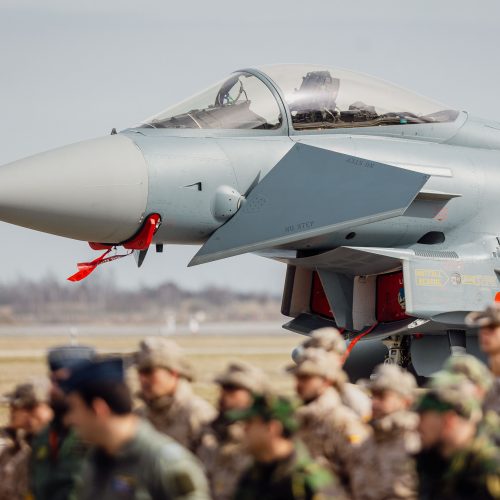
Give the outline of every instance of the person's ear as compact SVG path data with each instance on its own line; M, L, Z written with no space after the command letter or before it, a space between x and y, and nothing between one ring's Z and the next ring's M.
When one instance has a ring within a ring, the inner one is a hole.
M446 411L448 412L443 413L441 417L442 419L442 423L444 428L449 429L449 428L453 428L454 423L456 420L457 416L454 412L450 411Z
M92 405L91 405L94 412L97 417L108 417L111 415L111 411L108 405L104 400L100 398L97 398L92 401Z
M284 430L283 426L279 421L275 420L271 420L268 424L268 427L270 432L273 437L279 437L283 436Z
M407 398L403 398L403 403L404 409L408 410L408 409L412 407L414 403L414 398L412 397L405 397Z
M169 370L170 374L171 375L173 384L175 384L175 388L176 387L180 379L180 376L178 371L173 370Z

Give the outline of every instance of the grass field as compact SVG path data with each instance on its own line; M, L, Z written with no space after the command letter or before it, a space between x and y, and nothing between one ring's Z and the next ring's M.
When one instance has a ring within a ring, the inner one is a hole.
M184 335L168 337L179 343L185 350L196 371L197 377L194 387L195 391L212 402L216 400L217 388L212 382L216 374L223 370L229 361L236 359L244 360L261 367L268 375L276 389L288 394L293 391L293 381L284 371L284 367L291 362L290 354L294 347L303 340L302 336L284 331L278 334L273 332L268 335L264 333L257 335L218 335L214 334ZM25 335L27 336L0 336L0 394L7 392L17 384L34 378L45 377L47 372L45 360L45 354L48 348L64 343L66 339L56 336ZM141 337L137 336L99 336L93 335L88 337L83 336L78 339L79 343L94 346L100 353L107 354L114 353L127 354L136 350ZM0 407L0 426L5 424L9 409L4 405ZM129 372L130 385L135 389L138 385L133 368Z

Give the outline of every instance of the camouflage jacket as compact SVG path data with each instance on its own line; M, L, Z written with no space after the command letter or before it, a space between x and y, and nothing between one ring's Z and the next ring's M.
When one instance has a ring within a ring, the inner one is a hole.
M356 464L351 473L352 494L356 500L401 499L416 499L418 487L415 462L413 456L419 451L420 443L417 431L418 415L412 412L401 411L371 422L373 433L359 448L356 453Z
M342 402L359 416L363 422L368 422L371 416L371 398L364 392L362 388L354 384L349 383L345 383L340 394Z
M500 377L497 377L494 382L492 387L486 396L484 401L483 408L485 412L489 411L493 411L500 415Z
M337 391L330 387L325 393L315 400L297 409L297 416L299 424L299 431L297 436L304 442L313 458L330 469L339 479L346 491L350 491L350 477L356 448L369 436L369 428L361 422L359 416L343 404Z
M24 500L29 490L28 479L28 471L29 459L31 451L30 447L24 438L14 431L10 429L0 429L0 500Z
M422 452L417 457L417 466L419 477L419 499L426 500L432 500L436 499L443 500L491 500L500 498L500 451L497 446L493 445L486 435L478 435L468 447L457 452L448 459L444 459L435 452Z
M81 472L82 465L87 449L77 437L74 431L51 424L32 440L32 451L30 465L30 487L32 495L36 500L65 500L75 498L75 484Z
M312 460L303 444L297 441L294 453L286 459L270 463L254 463L245 471L240 479L233 500L301 500L346 499L335 478L329 471Z
M201 430L216 417L216 411L208 402L193 393L191 385L186 380L181 380L174 395L170 397L163 397L150 401L144 400L145 406L138 411L139 415L149 420L156 429L174 439L194 453L200 444Z
M242 422L230 423L221 415L202 431L201 442L196 454L203 464L209 481L212 498L216 500L228 500L233 498L236 486L241 475L251 464L251 458L245 450L243 442L244 430Z
M498 447L500 447L500 417L499 413L492 411L487 411L484 415L482 420L479 425L479 434L484 434Z

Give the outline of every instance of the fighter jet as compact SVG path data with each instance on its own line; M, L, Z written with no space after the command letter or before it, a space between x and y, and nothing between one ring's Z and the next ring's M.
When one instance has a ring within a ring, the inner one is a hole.
M355 379L383 359L409 367L422 376L438 368L446 356L477 350L476 338L465 322L465 314L500 299L500 196L500 123L477 118L386 82L350 71L310 65L277 65L237 71L206 90L132 127L108 136L67 146L0 167L0 220L44 232L89 242L92 248L106 253L81 266L72 280L82 279L101 263L120 257L112 252L120 245L135 253L141 265L151 244L160 252L164 244L202 244L189 265L197 265L249 252L279 261L288 266L281 312L292 319L283 327L306 335L316 328L331 325L341 329L352 345L362 338L347 362Z

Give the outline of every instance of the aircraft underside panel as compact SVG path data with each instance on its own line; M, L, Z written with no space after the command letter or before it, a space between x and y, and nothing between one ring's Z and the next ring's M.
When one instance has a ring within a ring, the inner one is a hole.
M189 264L195 265L266 248L294 243L309 238L325 235L335 231L394 217L403 214L430 176L384 164L297 143L257 186L250 193L237 213L213 234Z
M468 312L480 310L500 298L500 282L498 274L500 267L500 259L497 255L472 257L461 257L457 252L368 247L341 247L321 254L305 257L277 259L296 271L288 272L285 297L287 305L283 313L296 318L303 313L311 314L316 312L335 321L338 326L350 331L359 331L376 323L401 320L405 318L422 319L432 323L431 331L445 331L449 328L466 328L465 317ZM324 297L318 300L318 293ZM381 307L385 300L385 309Z
M283 326L287 329L306 335L319 328L333 326L341 329L348 342L362 335L361 340L353 350L346 368L352 380L369 376L374 366L383 361L400 363L422 377L427 377L439 369L448 356L466 352L480 357L476 333L465 324L465 315L472 310L480 310L496 299L499 288L495 256L477 259L461 258L454 252L422 252L406 249L343 247L318 255L300 258L280 259L288 264L282 307L282 314L294 318Z
M463 326L465 316L467 312L480 310L495 301L496 295L500 289L499 279L494 267L494 259L462 259L457 256L450 258L441 258L428 259L416 257L403 262L406 303L406 310L408 314L420 317L432 318L436 322L459 325Z

